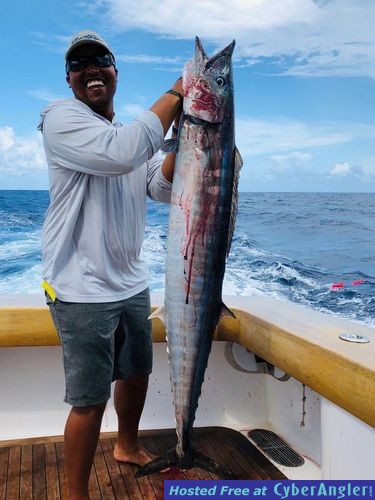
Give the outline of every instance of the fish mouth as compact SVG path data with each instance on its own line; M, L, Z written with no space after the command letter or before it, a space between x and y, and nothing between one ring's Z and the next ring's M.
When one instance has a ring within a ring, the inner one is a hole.
M196 98L195 97L194 102L198 102L199 103L208 105L213 103L215 101L212 99L208 99Z
M199 104L200 106L204 106L215 107L216 103L216 99L214 94L212 92L208 92L207 89L197 88L193 93L192 97L192 101L195 103Z
M194 108L198 110L213 110L216 108L216 104L215 99L211 98L207 99L198 98L194 98L192 103Z

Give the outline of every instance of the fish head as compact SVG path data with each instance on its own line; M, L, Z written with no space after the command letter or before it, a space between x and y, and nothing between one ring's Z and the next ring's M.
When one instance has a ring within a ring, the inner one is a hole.
M223 122L226 113L230 110L233 105L233 91L232 64L231 60L233 51L235 45L235 41L212 57L207 56L198 37L196 37L195 52L195 56L193 60L186 63L183 73L184 105L184 114L215 124Z

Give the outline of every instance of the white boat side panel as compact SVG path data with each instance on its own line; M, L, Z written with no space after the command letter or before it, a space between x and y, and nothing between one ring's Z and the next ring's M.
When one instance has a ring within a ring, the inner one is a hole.
M375 429L326 399L322 398L321 404L322 410L322 479L328 479L341 480L345 479L360 480L375 480L375 462L374 458L375 442Z
M63 434L65 422L70 406L63 402L64 392L64 381L60 347L6 347L0 349L0 365L1 369L0 388L0 399L2 403L0 410L0 440L59 435ZM260 425L266 419L265 406L265 375L251 375L238 372L227 363L224 356L225 342L214 342L196 417L196 426L226 426L237 430ZM151 376L145 409L141 422L141 429L173 428L175 424L169 377L169 371L165 343L154 344L154 370ZM112 397L108 404L103 420L102 432L116 431L117 423Z
M63 401L65 388L64 384L61 355L61 347L24 347L22 348L0 348L0 357L1 376L0 381L0 398L1 402L0 419L0 440L16 439L20 438L37 437L62 434L69 407Z
M320 396L309 388L305 386L305 404L303 404L303 384L292 378L285 382L281 382L269 376L266 382L266 395L267 413L268 419L274 429L278 429L278 433L298 452L311 460L320 466L321 462L320 429L321 425L320 408ZM303 417L303 411L307 412Z

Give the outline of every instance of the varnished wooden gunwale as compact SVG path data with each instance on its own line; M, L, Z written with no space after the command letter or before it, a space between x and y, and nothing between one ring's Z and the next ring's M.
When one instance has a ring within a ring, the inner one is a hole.
M329 400L370 425L375 427L375 329L312 311L308 308L266 298L258 298L236 297L234 303L243 309L233 308L236 318L225 317L220 322L215 334L215 340L236 342L273 364ZM59 341L47 308L43 307L0 307L0 347L23 346L45 346L58 345ZM349 329L356 333L366 335L370 338L371 342L367 344L350 344L339 339L338 335ZM165 342L165 332L163 324L156 319L153 323L153 342Z

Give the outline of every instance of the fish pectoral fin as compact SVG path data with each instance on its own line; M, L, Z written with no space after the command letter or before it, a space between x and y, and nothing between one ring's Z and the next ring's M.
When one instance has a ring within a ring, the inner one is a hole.
M177 454L175 449L171 449L164 455L162 455L154 459L139 469L135 475L136 479L144 476L150 474L157 472L160 472L171 467L178 465L178 459Z
M222 302L222 306L220 315L220 319L226 316L232 317L232 318L236 319L236 317L234 313L223 303Z
M166 314L164 306L162 306L153 311L152 313L148 318L148 319L152 319L156 318L160 319L163 323L165 326L166 320Z
M178 143L176 139L167 139L169 140L165 140L161 148L161 150L165 153L177 152L177 145Z

